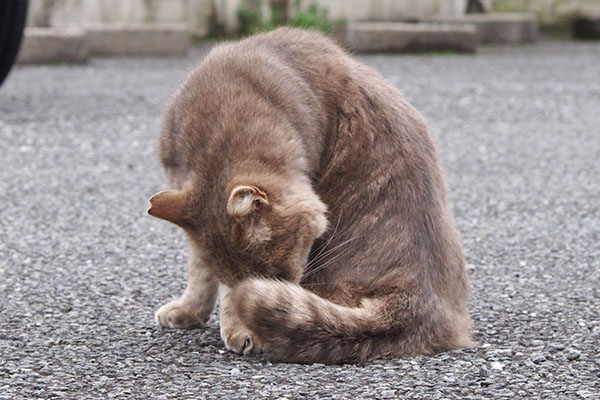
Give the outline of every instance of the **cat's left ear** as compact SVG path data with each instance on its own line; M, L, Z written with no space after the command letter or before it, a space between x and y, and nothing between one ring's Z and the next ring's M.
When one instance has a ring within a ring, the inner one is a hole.
M242 186L237 186L231 191L227 205L227 211L229 215L236 217L242 217L250 214L262 206L269 205L269 201L265 192L255 186L251 186L241 185Z
M146 212L151 215L168 221L181 226L185 225L184 218L189 205L189 194L187 191L168 190L157 193L149 199L151 205Z

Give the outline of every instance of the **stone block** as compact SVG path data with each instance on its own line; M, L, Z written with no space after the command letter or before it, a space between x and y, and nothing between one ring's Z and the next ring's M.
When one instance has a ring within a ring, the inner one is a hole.
M91 24L85 26L87 33L91 54L101 56L162 56L185 55L188 50L190 41L187 26L180 24L129 24L125 25L119 24Z
M417 23L367 22L349 24L344 35L336 34L342 44L354 51L361 52L417 52L440 51L474 52L476 43L475 29L474 25L464 24Z
M517 43L532 42L538 39L538 21L534 14L522 13L490 13L488 14L468 14L456 17L449 17L439 16L428 18L427 22L439 22L455 24L472 24L476 27L478 43Z
M16 62L25 64L46 63L81 63L86 62L89 56L89 44L84 30L73 28L66 29L44 28L26 28L23 40Z

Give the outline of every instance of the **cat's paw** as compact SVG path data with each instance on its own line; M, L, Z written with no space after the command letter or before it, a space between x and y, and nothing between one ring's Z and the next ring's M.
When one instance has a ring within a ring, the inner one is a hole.
M157 324L162 327L170 328L189 329L201 327L204 327L211 313L206 313L194 308L180 300L175 300L160 307L155 314L155 319Z
M238 327L234 329L225 329L221 331L221 336L225 344L227 350L240 354L246 355L252 353L258 353L262 351L262 346L251 332L245 328Z

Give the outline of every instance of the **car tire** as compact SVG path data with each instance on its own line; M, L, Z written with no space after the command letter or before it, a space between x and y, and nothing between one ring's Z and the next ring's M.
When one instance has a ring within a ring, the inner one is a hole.
M26 20L28 4L28 0L0 0L0 86L8 74L16 58L22 39Z

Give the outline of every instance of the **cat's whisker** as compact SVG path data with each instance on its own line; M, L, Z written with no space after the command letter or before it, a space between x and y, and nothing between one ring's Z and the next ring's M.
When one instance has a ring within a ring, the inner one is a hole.
M312 267L324 259L336 250L345 245L361 237L362 236L358 236L351 239L349 239L337 245L318 257L313 259L307 264L306 269L308 269Z
M313 259L310 263L307 264L306 269L309 269L315 266L316 266L334 252L340 248L344 244L341 244L334 247L326 252L318 258Z
M339 224L339 218L338 220L338 224L335 228L332 234L324 245L322 245L320 251L314 256L312 258L308 264L307 267L313 265L323 258L329 254L332 249L325 251L333 239L337 231L337 228ZM340 217L341 219L341 215L340 213Z
M347 253L347 250L343 251L324 263L311 270L303 276L305 278L309 277L320 271ZM345 241L336 246L327 252L327 254L323 258L330 254L334 251L351 242L361 237L360 235L356 237L352 238Z
M304 278L307 278L322 270L326 267L334 262L347 253L347 251L340 253L329 260L323 264L320 265L305 275Z
M299 286L301 286L305 288L309 288L315 286L323 286L328 285L335 284L334 280L329 282L320 282L308 283L304 283Z
M334 230L329 238L324 244L319 247L317 251L319 251L314 257L314 258L318 258L331 242L336 233L340 223L342 215L342 214L341 210L340 213L338 217L338 220L334 228Z
M308 263L306 268L309 268L317 264L327 257L328 256L338 248L338 246L345 244L346 243L342 243L338 245L336 245L336 246L325 251L325 250L316 256L313 257ZM347 229L339 232L338 231L337 236L343 236L349 230ZM350 239L352 240L356 239L355 237L354 239ZM329 242L328 245L330 244Z
M347 243L345 243L335 247L329 251L325 254L319 260L315 260L315 262L310 264L306 269L309 275L321 269L321 264L323 261L328 262L327 257L334 253L334 252L338 250ZM342 252L334 256L336 257L345 252L343 252L342 250Z

